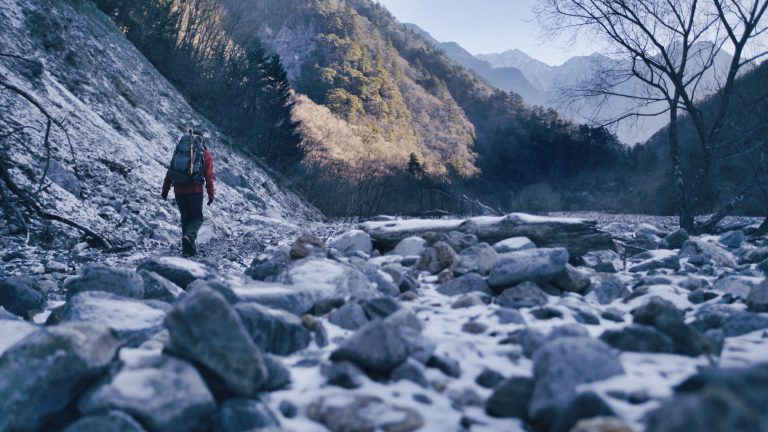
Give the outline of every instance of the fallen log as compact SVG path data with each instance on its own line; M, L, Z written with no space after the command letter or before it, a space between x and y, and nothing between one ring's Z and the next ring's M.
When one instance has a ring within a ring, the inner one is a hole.
M389 221L366 222L361 224L360 229L368 233L371 237L376 248L383 252L391 250L403 239L412 236L419 236L429 232L447 233L453 230L477 236L480 241L492 244L508 238L521 236L528 237L539 247L566 247L572 259L580 257L590 251L614 248L612 236L598 229L596 221L568 218L559 218L536 216L520 213L514 213L503 216L485 216L466 219L446 219L434 220L412 219Z

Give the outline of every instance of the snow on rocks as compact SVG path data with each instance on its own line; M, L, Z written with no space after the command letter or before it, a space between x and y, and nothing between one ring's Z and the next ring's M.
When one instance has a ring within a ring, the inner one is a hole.
M155 273L173 282L182 288L185 288L191 283L199 279L205 279L213 275L210 268L199 262L178 257L172 257L164 256L158 257L150 258L141 263L137 268L137 272L144 270Z
M360 230L350 230L331 240L328 245L331 248L336 249L345 254L354 254L358 252L368 255L372 252L373 246L370 235Z
M536 246L531 240L526 237L512 237L498 242L493 244L493 248L496 252L500 253L515 252L517 251L536 248Z
M543 248L539 249L532 249L509 253L501 255L493 267L488 278L489 285L495 289L511 286L525 281L544 282L549 282L565 270L569 257L568 251L563 248Z

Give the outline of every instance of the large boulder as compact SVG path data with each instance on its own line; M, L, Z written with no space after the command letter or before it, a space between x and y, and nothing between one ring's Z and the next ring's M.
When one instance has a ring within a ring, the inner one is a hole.
M577 258L589 251L611 249L614 243L610 234L597 230L597 222L577 219L535 216L519 213L513 213L505 216L495 217L479 217L462 220L417 220L379 221L365 222L360 228L370 234L376 247L384 251L393 249L402 239L413 236L421 236L429 232L443 232L458 231L476 236L479 241L493 244L514 237L527 237L540 247L565 247L572 258Z
M358 395L341 393L336 395L323 396L306 407L307 417L323 425L333 432L366 431L410 432L421 428L424 423L419 413L409 408L394 406L386 403L376 396Z
M172 357L158 355L154 357L146 357L135 364L128 362L110 379L96 386L80 399L78 409L85 414L99 413L108 410L121 410L133 416L154 431L207 431L207 422L216 406L214 398L197 370L187 362Z
M534 390L529 411L530 417L538 427L548 428L565 409L576 395L578 386L606 379L625 372L615 353L602 342L587 337L564 337L552 340L537 350L533 358L534 368Z
M0 392L3 396L0 400L0 430L29 431L40 429L49 418L65 408L79 393L83 386L104 372L115 356L120 343L113 331L104 326L84 323L67 323L38 330L15 344L0 356Z
M144 282L140 275L133 271L128 269L115 268L98 264L86 266L81 276L68 279L64 284L68 299L79 293L87 291L101 291L125 297L138 298L143 298L144 294Z
M354 254L357 252L362 252L369 255L373 251L373 246L370 235L360 230L350 230L331 240L328 246L341 252L348 255Z
M279 421L266 404L260 401L251 399L230 399L223 403L214 418L213 425L213 429L218 432L243 432L275 427L279 427Z
M146 260L137 267L137 271L145 270L156 273L165 278L173 282L182 288L186 288L189 284L198 279L207 279L212 276L212 271L202 263L195 261L178 257L154 257Z
M230 305L222 295L208 288L195 289L178 302L165 318L165 324L169 332L171 345L173 351L186 358L203 365L222 381L227 388L239 395L252 396L256 394L267 379L267 370L263 361L261 352L252 339L236 310Z
M144 301L122 297L107 292L87 291L76 295L69 300L64 307L59 318L59 322L85 322L102 325L112 328L124 344L130 347L136 347L156 334L163 330L163 323L166 313L172 308L168 304L157 301Z
M29 313L33 311L43 309L46 301L46 296L34 287L34 280L27 277L11 277L0 281L0 307L4 307L7 311L24 318L29 319Z
M647 432L699 431L704 432L737 431L768 431L768 400L765 396L768 391L768 364L763 363L741 369L708 369L689 378L676 388L674 397L663 403L647 417Z
M278 355L288 355L307 347L311 341L310 332L306 329L298 316L284 311L272 309L255 303L248 303L242 302L234 306L243 323L258 347L263 351Z
M492 269L488 278L489 285L494 288L502 288L518 284L525 281L532 281L538 283L550 281L564 271L569 258L568 250L561 248L552 248L550 249L531 249L501 255Z

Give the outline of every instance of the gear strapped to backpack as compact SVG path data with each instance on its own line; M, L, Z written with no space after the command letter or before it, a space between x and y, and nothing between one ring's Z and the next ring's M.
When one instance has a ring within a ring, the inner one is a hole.
M175 149L171 162L169 170L170 178L172 184L177 185L204 184L203 162L204 140L202 136L194 134L190 129L189 135L183 136L179 141Z

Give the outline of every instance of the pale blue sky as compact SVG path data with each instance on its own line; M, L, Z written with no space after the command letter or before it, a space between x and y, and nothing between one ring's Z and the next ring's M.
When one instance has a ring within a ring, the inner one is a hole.
M517 48L538 59L552 65L561 64L571 56L591 54L594 50L584 43L569 47L567 41L553 41L547 37L543 42L531 8L538 0L375 0L382 4L402 22L411 22L420 26L441 42L455 41L473 54L499 52Z

